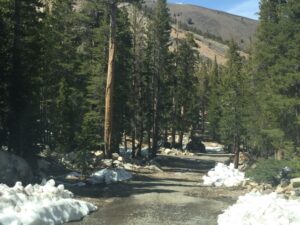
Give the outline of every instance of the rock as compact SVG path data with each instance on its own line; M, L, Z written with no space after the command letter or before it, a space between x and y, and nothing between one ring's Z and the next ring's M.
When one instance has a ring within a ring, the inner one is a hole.
M23 159L13 154L7 152L1 151L0 152L0 183L3 183L12 186L18 181L20 181L24 183L30 183L33 177L32 171L28 163Z
M170 149L165 149L164 153L165 151L165 154L169 155L174 152Z
M111 159L105 159L101 160L101 161L100 165L104 167L111 167L113 164L113 160Z
M146 168L144 169L148 169L154 171L163 172L163 170L162 170L158 167L155 165L149 165L144 167Z
M251 181L253 182L249 182L249 185L253 187L258 187L260 185L258 183Z
M98 158L103 159L104 157L104 152L99 150L95 152L94 155Z
M117 153L112 153L112 159L114 160L116 160L121 156Z
M65 156L65 160L68 161L73 162L77 160L77 153L75 152L69 152L71 153L67 153Z
M122 162L118 160L114 160L113 163L116 167L120 167L124 165L123 164Z
M128 163L127 163L123 165L124 167L124 169L132 171L130 170L134 170L134 168L132 164Z
M250 166L251 169L255 169L257 167L257 163L256 165L255 163Z
M67 174L65 178L69 180L75 180L79 179L82 175L80 173L76 172L72 172L68 174Z
M290 185L283 187L280 185L278 185L275 191L276 192L280 194L286 193L287 192L291 192L293 189L292 185Z
M51 165L52 164L44 159L38 159L37 161L38 169L41 171L47 171L50 167Z
M150 165L154 165L158 167L161 167L161 165L154 159L150 160L149 163Z
M283 187L285 187L289 185L290 184L290 180L288 179L281 179L280 181L280 185Z
M186 148L188 150L194 151L202 153L206 153L206 149L204 144L202 142L202 138L197 136L193 136L195 137L192 137L190 142L187 143Z
M131 163L127 163L123 165L124 169L131 171L139 171L141 168L141 166L132 164Z
M272 190L273 188L271 184L262 184L261 190L263 191Z
M117 160L121 162L125 161L123 160L125 159L121 156L119 156Z
M293 188L299 188L300 186L300 178L294 178L290 180L290 182Z
M245 179L242 184L242 187L252 186L250 184L251 181L249 179Z
M300 188L296 188L291 191L291 196L296 196L296 197L300 196Z

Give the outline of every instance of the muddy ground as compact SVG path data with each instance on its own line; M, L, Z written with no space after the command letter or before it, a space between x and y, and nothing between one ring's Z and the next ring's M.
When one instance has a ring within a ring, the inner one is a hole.
M131 181L125 183L77 188L72 189L78 199L82 199L93 203L97 205L99 209L79 222L67 223L70 225L178 225L217 225L217 217L225 209L236 202L238 196L244 194L246 190L239 188L221 188L205 187L201 185L202 181L201 178L209 169L213 168L216 162L223 162L229 159L227 156L211 156L199 155L186 157L180 156L159 156L157 160L162 166L164 172L152 173L136 173Z

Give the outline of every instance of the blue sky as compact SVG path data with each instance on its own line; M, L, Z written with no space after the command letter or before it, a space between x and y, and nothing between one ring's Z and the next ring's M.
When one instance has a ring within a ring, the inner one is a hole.
M198 5L209 8L224 11L229 13L246 17L254 19L258 19L258 15L257 14L259 10L259 0L168 0L168 2L172 3L185 4L189 4Z

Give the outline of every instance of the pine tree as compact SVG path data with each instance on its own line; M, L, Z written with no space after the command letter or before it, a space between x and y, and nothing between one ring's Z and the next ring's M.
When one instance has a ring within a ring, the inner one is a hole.
M114 97L115 65L115 60L117 48L116 37L116 33L117 23L116 18L118 9L117 5L118 3L127 2L133 3L134 2L138 2L138 0L109 0L104 2L109 5L110 25L109 47L108 58L108 64L106 84L105 99L105 114L104 131L105 153L106 157L111 158L112 153L114 144L113 131L114 124L113 126L114 111L113 107L114 103L113 101Z
M219 66L218 66L216 58L215 58L210 74L210 83L209 81L210 87L210 92L208 110L208 111L209 133L213 140L218 141L220 140L219 133L221 113L221 80Z
M261 121L259 125L261 128L261 134L265 142L266 148L272 151L281 149L294 150L299 146L299 126L298 122L299 102L296 100L299 96L299 90L297 81L299 77L299 71L298 66L299 56L297 52L299 39L297 36L299 28L299 3L296 1L261 1L260 23L257 36L257 40L254 53L254 70L257 71L257 89L260 99L260 115Z
M229 49L227 55L228 59L224 73L222 79L222 115L220 123L221 135L221 139L226 146L235 154L235 158L234 163L236 169L238 166L239 154L242 141L246 131L245 126L245 121L248 116L247 113L247 98L246 89L247 83L245 78L245 74L242 67L243 63L243 59L239 54L237 45L232 41L229 46Z
M170 40L170 23L169 12L167 6L166 0L158 0L157 2L152 20L148 29L149 32L148 37L148 45L149 51L148 56L150 73L152 77L152 110L153 114L152 127L152 157L155 157L157 152L161 118L161 110L162 104L161 100L162 94L162 82L166 76L168 71L169 48Z
M174 87L178 89L177 95L178 93L178 104L180 112L179 119L179 127L178 125L179 131L179 144L182 148L183 134L189 130L193 124L194 119L194 115L198 115L197 111L196 114L194 108L196 106L195 101L195 97L197 81L196 74L198 62L198 52L194 48L194 41L193 37L188 36L186 40L183 40L180 44L178 48L177 55L178 59L175 61L177 62L176 67L177 77L178 83L176 87Z
M39 107L38 100L39 91L38 87L41 73L40 69L41 65L41 32L43 25L43 13L37 9L43 7L39 1L25 1L16 0L9 3L6 1L4 12L6 17L3 21L8 37L4 47L6 57L4 68L4 78L6 78L7 102L6 112L7 126L6 134L8 139L7 145L9 149L19 155L29 158L36 153L38 141L38 136L37 132L38 126L37 122L38 118Z

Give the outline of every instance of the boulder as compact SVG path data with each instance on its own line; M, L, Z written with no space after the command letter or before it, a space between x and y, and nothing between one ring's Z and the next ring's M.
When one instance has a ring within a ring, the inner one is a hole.
M47 161L44 159L38 159L37 162L38 170L41 171L45 171L49 170L50 166L51 168L51 163Z
M115 160L119 160L117 159L121 156L117 153L112 153L112 159Z
M296 197L300 196L300 188L296 188L291 191L291 196L296 196Z
M293 188L300 188L300 177L298 178L294 178L290 180L290 182Z
M77 153L75 152L70 152L65 155L65 159L66 161L70 161L71 163L76 161L78 157L77 158Z
M14 184L18 181L20 181L24 183L30 183L33 177L32 171L28 163L23 159L13 154L7 152L1 151L0 152L0 183L4 183L10 186L16 185Z
M188 143L187 144L186 149L189 150L202 153L206 153L206 149L204 144L202 142L202 138L200 137L193 136L195 137L192 137L190 142Z
M113 160L111 159L103 159L102 161L101 159L101 164L100 162L101 166L106 167L111 167L113 164Z
M94 151L94 155L98 158L103 159L104 157L104 152L99 150L95 152Z
M280 194L287 193L287 192L291 192L293 189L293 187L291 185L285 186L278 185L275 191L276 192Z
M121 156L119 156L117 160L121 162L125 161L123 160L125 159Z

